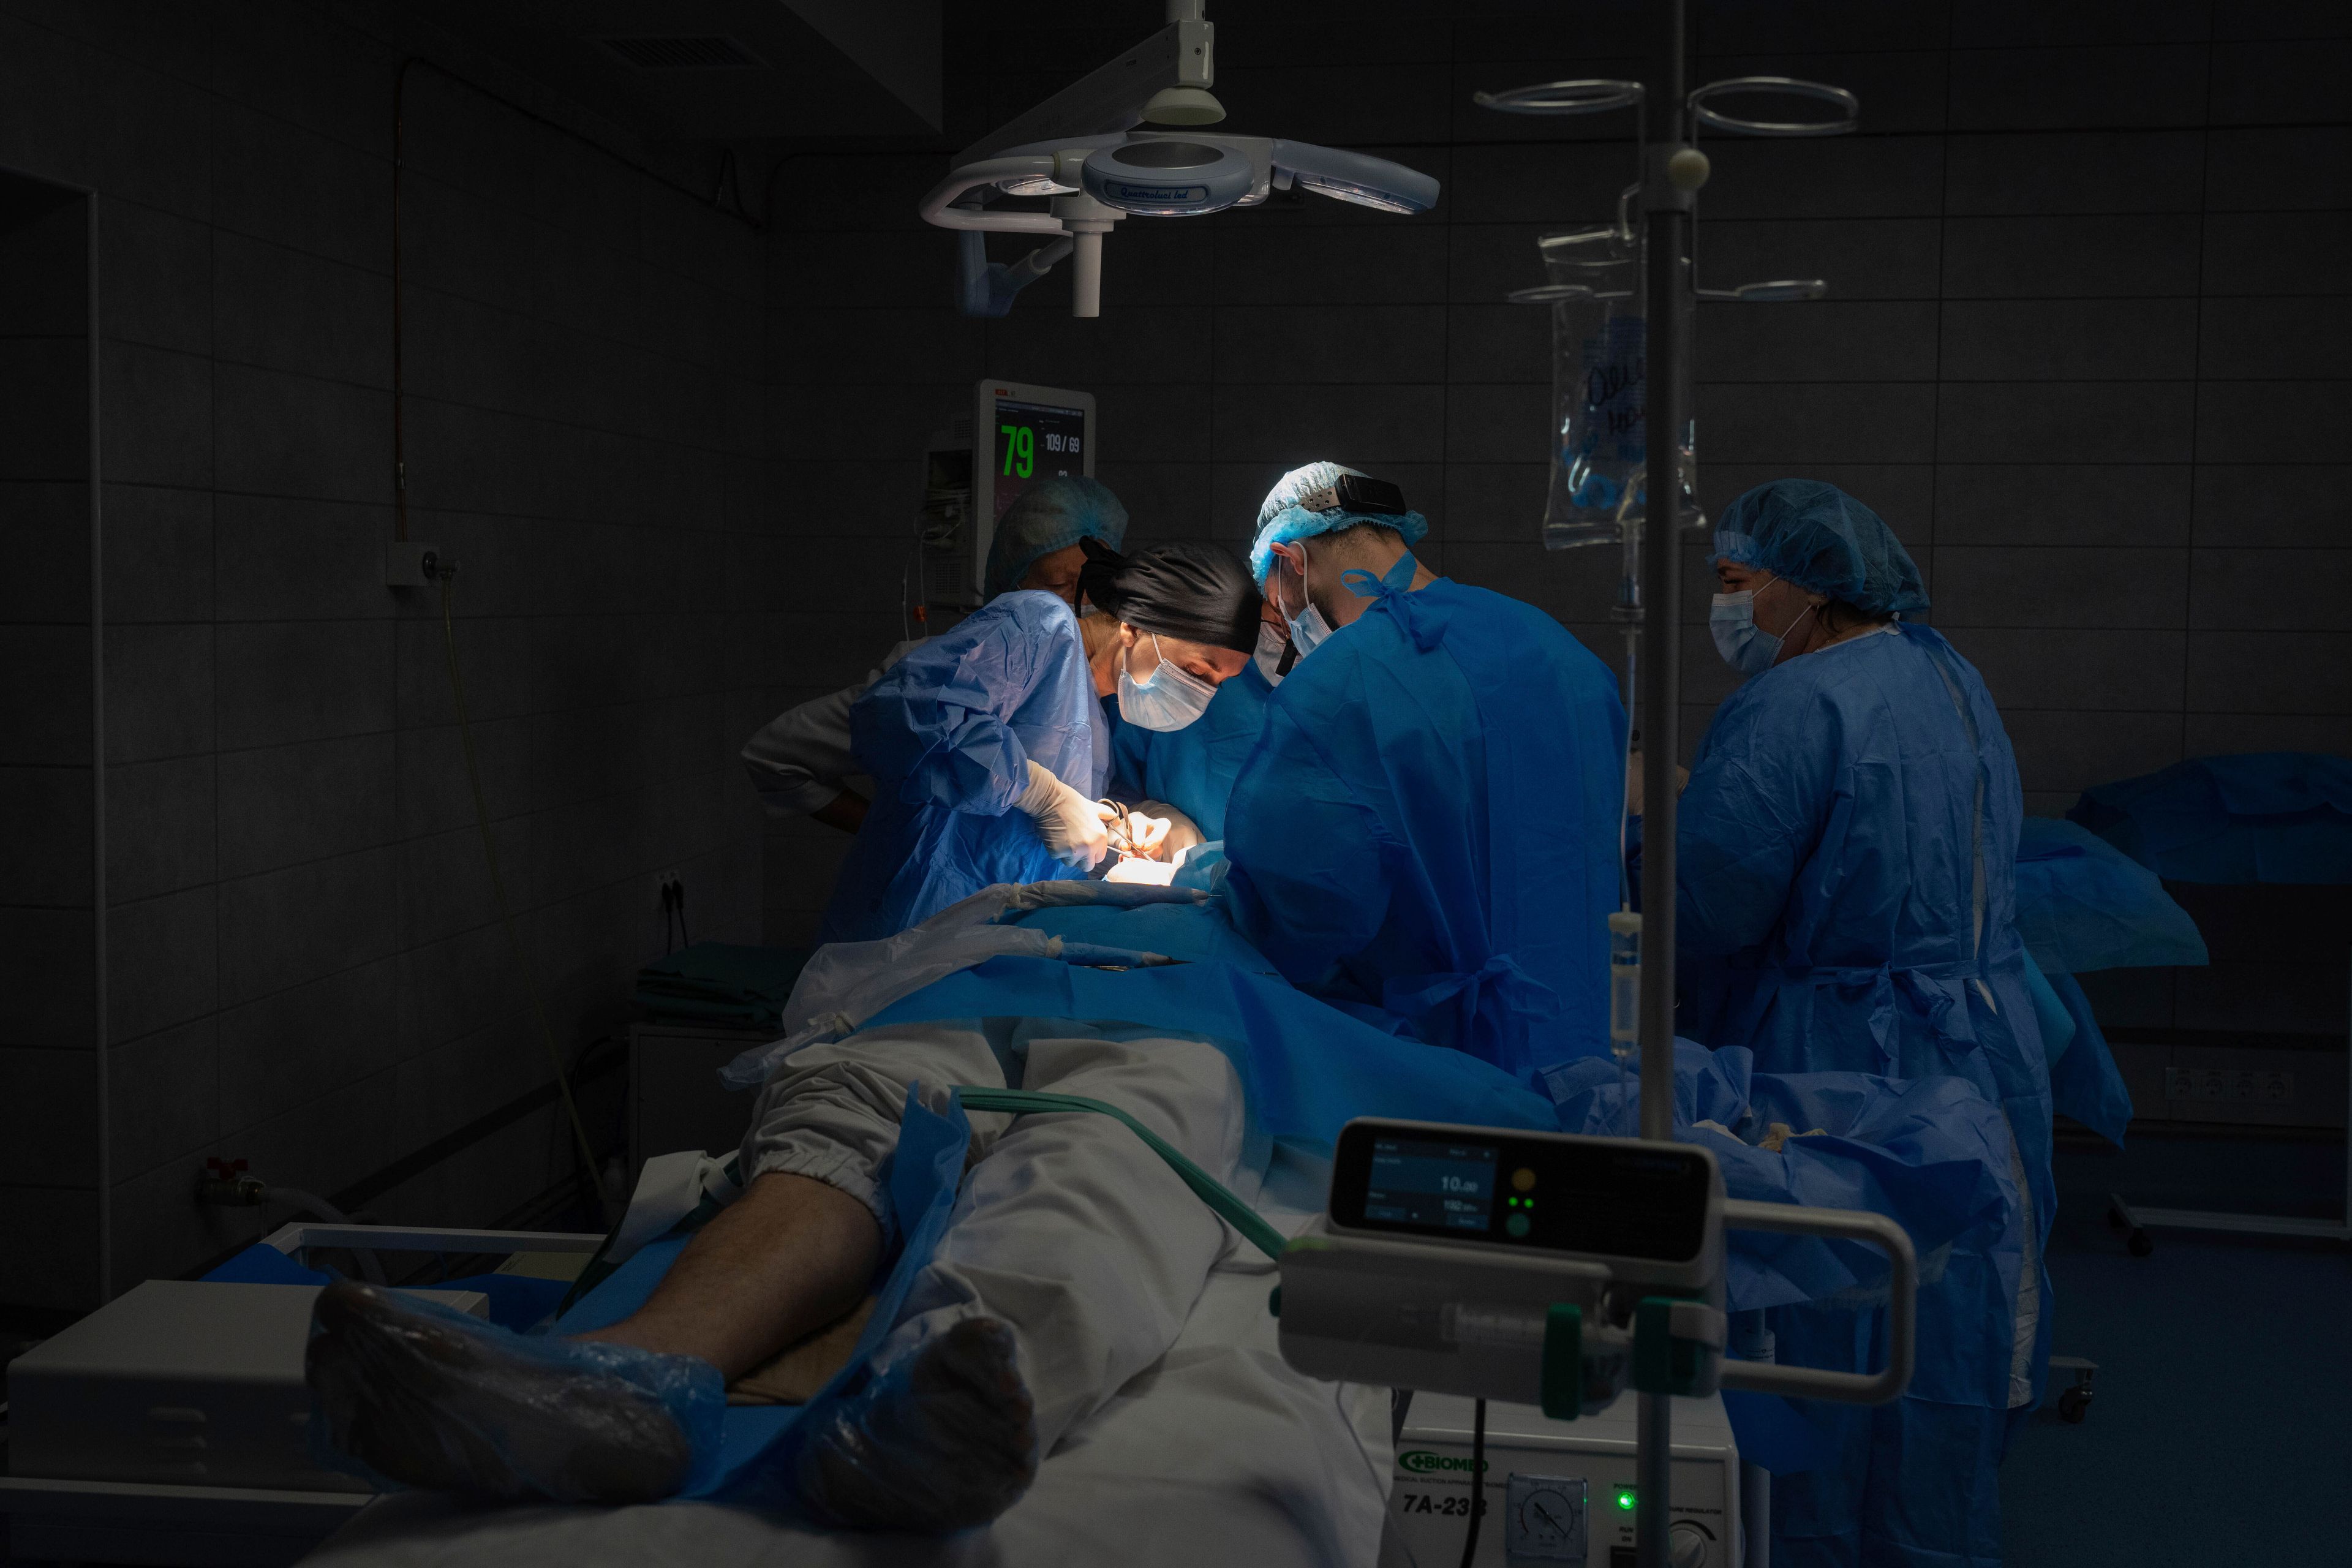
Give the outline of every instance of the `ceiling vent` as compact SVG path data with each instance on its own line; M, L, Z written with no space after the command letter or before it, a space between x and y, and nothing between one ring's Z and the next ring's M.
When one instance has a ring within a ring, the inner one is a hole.
M652 37L604 37L597 41L606 49L629 66L643 70L738 69L757 68L761 62L733 39L725 36Z

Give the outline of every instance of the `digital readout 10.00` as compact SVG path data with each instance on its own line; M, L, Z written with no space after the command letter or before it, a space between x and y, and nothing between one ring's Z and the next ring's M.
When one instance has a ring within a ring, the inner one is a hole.
M1005 477L1031 478L1034 471L1037 432L1026 425L1003 424L999 426L1003 453L1002 474ZM1050 431L1044 434L1045 449L1050 454L1076 455L1080 437Z

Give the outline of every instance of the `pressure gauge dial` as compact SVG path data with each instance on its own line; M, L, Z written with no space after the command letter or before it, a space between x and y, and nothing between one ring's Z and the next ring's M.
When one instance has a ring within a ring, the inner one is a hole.
M1510 1563L1584 1563L1588 1555L1586 1515L1588 1488L1585 1479L1512 1474L1507 1478L1505 1551Z

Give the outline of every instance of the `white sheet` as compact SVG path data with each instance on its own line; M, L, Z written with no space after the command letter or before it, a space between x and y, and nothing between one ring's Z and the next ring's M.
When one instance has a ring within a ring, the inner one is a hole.
M692 1563L701 1568L881 1568L1111 1564L1320 1568L1374 1563L1393 1468L1387 1389L1313 1383L1282 1363L1267 1303L1275 1265L1238 1241L1216 1268L1172 1349L1067 1436L1044 1465L1031 1491L991 1528L951 1539L822 1533L716 1505L688 1503L616 1510L548 1507L480 1511L415 1493L374 1503L307 1561L334 1568L505 1568L547 1563L594 1568ZM1255 1204L1279 1228L1295 1233L1321 1198L1320 1173L1281 1163Z

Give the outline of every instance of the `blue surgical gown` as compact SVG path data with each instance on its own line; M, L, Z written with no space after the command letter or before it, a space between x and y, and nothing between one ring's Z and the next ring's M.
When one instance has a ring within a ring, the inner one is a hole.
M1239 676L1221 682L1205 711L1192 724L1173 731L1155 731L1132 723L1116 722L1112 736L1112 787L1114 795L1130 804L1148 799L1171 804L1195 822L1206 841L1225 837L1228 800L1243 764L1256 745L1273 686L1253 658ZM1106 710L1116 713L1116 698L1103 700Z
M1818 1413L1843 1458L1775 1488L1775 1563L1979 1563L1999 1561L1997 1463L2011 1411L2037 1400L2047 1351L2049 1282L2040 1258L2053 1214L2050 1080L2014 921L2014 866L2022 809L2015 762L1992 700L1975 670L1934 630L1902 624L1792 659L1754 677L1724 702L1693 761L1677 831L1679 1030L1712 1047L1748 1047L1761 1072L1853 1071L1905 1079L1949 1075L1968 1081L2005 1111L2032 1205L2032 1216L1959 1240L1920 1299L1918 1361L1909 1394L1890 1407ZM1793 1307L1774 1314L1782 1360L1835 1367L1866 1367L1883 1348L1884 1314Z
M1549 616L1516 599L1442 579L1417 592L1400 592L1414 567L1409 555L1373 590L1375 603L1297 664L1269 699L1263 735L1234 784L1226 822L1228 908L1238 930L1293 983L1384 1026L1470 1052L1515 1074L1607 1049L1607 915L1618 907L1618 851L1625 720L1612 672Z
M875 940L895 934L989 885L1062 879L1085 874L1056 861L1015 801L1028 785L1026 763L1033 759L1077 790L1098 796L1108 775L1108 743L1074 612L1051 592L1022 591L1000 595L948 633L914 647L858 700L849 711L853 752L878 791L851 848L817 933L821 942Z

